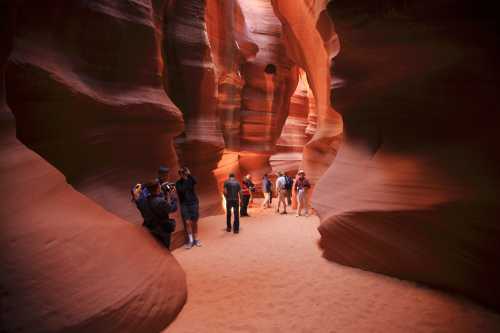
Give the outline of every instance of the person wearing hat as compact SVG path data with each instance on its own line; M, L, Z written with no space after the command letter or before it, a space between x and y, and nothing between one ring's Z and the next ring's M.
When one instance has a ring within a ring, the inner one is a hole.
M302 215L301 214L303 208L305 211L305 216L308 217L307 196L307 191L311 188L310 182L306 179L304 170L299 170L296 179L295 184L295 188L297 195L297 217Z

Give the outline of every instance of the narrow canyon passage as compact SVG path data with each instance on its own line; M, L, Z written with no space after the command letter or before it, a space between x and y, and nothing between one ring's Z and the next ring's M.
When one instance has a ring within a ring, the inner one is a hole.
M172 252L187 273L188 301L178 317L165 332L400 332L500 332L500 315L478 306L466 300L412 283L336 264L323 259L317 246L319 221L316 216L296 218L294 214L278 215L271 210L251 209L252 218L242 219L241 234L225 233L225 216L206 217L200 224L200 233L204 242L202 247L189 250L179 249Z

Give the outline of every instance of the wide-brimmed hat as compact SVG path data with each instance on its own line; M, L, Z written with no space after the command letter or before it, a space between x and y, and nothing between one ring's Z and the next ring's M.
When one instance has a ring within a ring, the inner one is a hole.
M302 170L299 170L297 174L300 174L298 175L303 174L305 175L305 171L301 169Z

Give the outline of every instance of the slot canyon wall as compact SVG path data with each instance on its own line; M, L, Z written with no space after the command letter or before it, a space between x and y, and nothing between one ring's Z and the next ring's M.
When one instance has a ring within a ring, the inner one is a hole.
M124 221L133 211L121 191L129 192L130 179L147 177L162 163L176 161L171 138L182 130L183 122L181 114L162 89L159 32L156 13L162 13L161 2L129 3L105 1L41 1L37 2L9 1L0 3L2 34L2 109L0 113L0 193L3 198L0 210L1 229L0 280L0 332L158 332L171 322L184 305L187 295L185 274L175 259L142 228ZM143 44L135 45L126 42L129 37ZM4 94L12 112L4 105ZM5 92L3 85L4 69L6 77Z
M464 294L490 306L500 309L499 266L500 251L499 202L499 164L498 125L500 120L498 107L499 67L497 42L498 24L492 8L463 1L361 1L357 2L335 1L328 7L343 41L342 51L335 61L335 74L346 82L345 87L334 90L333 102L344 121L344 141L334 163L318 182L313 198L313 204L321 218L321 244L326 258L348 265L420 282Z
M140 218L128 192L132 183L152 178L159 164L171 165L174 176L179 164L187 164L199 179L203 215L220 211L220 196L216 189L231 170L240 175L251 172L258 183L263 172L304 168L315 185L313 205L322 219L320 244L326 258L345 264L457 291L499 309L498 228L499 149L496 143L498 68L495 36L498 26L485 11L475 11L463 4L457 7L446 0L417 2L360 2L313 0L204 1L200 0L84 1L9 1L0 3L3 47L0 57L3 78L0 86L1 193L5 199L1 207L1 328L7 331L101 331L140 332L159 331L175 318L187 298L185 276L178 263L138 226ZM183 232L179 229L174 244L182 244ZM336 30L343 38L342 53Z
M1 126L2 153L1 174L2 194L8 198L1 205L2 230L1 283L2 331L106 331L137 332L158 331L173 320L184 304L187 292L184 273L172 256L164 251L139 225L141 221L135 206L129 202L129 189L135 182L151 179L160 164L170 165L174 174L180 164L187 164L199 179L203 215L220 211L220 195L215 191L230 170L241 174L253 172L259 182L261 174L272 170L269 159L274 153L290 111L303 123L284 130L283 147L289 137L300 136L293 149L298 154L289 170L297 170L301 156L300 146L314 135L318 116L315 110L328 108L329 81L325 79L320 85L323 106L318 108L315 99L319 84L309 89L310 68L300 69L284 38L286 34L270 0L209 2L198 0L124 2L107 0L96 0L88 2L74 1L8 1L2 3L2 32L7 48L2 49ZM183 243L182 227L174 234L174 247ZM28 187L27 203L21 200ZM300 72L303 82L297 91ZM323 65L330 60L322 57Z
M330 89L333 84L333 77L328 69L340 50L340 43L332 21L326 10L327 0L299 1L271 0L274 10L283 25L283 37L287 50L287 55L307 73L308 82L313 94L315 102L312 114L308 118L315 126L314 135L304 146L302 165L314 185L319 178L332 163L339 148L342 137L343 126L341 117L330 104L331 91Z

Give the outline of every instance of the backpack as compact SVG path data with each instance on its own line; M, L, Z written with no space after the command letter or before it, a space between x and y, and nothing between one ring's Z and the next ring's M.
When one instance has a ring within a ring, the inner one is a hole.
M292 189L293 185L293 181L291 177L289 176L285 176L285 189L290 190Z
M144 198L148 197L150 195L149 192L146 187L139 183L138 183L131 188L131 201L136 202L136 203Z

